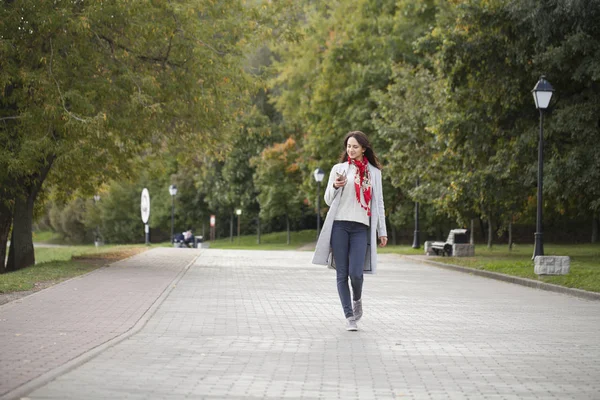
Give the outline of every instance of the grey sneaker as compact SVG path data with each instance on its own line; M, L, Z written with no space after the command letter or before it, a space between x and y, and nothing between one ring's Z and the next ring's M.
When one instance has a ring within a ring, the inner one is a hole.
M346 330L349 331L357 331L358 329L355 318L353 317L348 317L346 320Z
M356 321L360 320L363 314L362 303L362 299L360 299L356 301L353 301L353 310L355 321Z

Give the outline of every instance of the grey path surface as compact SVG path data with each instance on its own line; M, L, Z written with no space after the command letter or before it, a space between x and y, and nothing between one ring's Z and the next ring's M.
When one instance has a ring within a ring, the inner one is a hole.
M188 251L184 249L174 252L169 249L154 249L77 278L62 283L24 298L0 306L0 396L11 398L14 394L7 394L60 367L102 344L130 330L159 297L174 279L198 255L198 251Z
M311 252L268 252L200 250L201 255L173 288L142 330L27 396L31 399L239 399L247 398L300 399L600 399L600 303L409 262L395 255L381 255L378 275L366 277L364 299L365 314L357 332L346 332L336 291L334 272L310 264Z

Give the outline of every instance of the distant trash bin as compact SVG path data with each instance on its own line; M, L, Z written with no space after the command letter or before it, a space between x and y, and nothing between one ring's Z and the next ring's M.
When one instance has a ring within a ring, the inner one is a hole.
M199 235L201 236L195 236L194 239L194 248L199 248L203 242L203 236Z

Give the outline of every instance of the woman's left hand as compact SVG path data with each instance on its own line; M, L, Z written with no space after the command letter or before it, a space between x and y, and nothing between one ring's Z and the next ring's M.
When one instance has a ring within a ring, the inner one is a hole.
M382 247L385 247L387 245L388 239L386 236L383 236L379 237L380 241L380 245L378 246Z

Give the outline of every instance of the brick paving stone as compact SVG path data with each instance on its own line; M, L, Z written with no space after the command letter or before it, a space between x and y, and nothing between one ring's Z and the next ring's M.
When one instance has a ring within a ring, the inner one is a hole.
M153 249L85 275L67 281L31 295L0 306L0 397L96 347L130 330L159 297L173 280L200 252L183 250L174 252L169 249Z
M600 399L600 302L534 289L424 265L392 255L381 255L377 276L366 276L363 301L365 313L357 332L346 332L332 270L310 264L311 252L270 252L203 249L192 267L186 272L143 328L84 364L27 395L31 399L94 399L117 398L146 399L245 399L250 398L303 399Z

